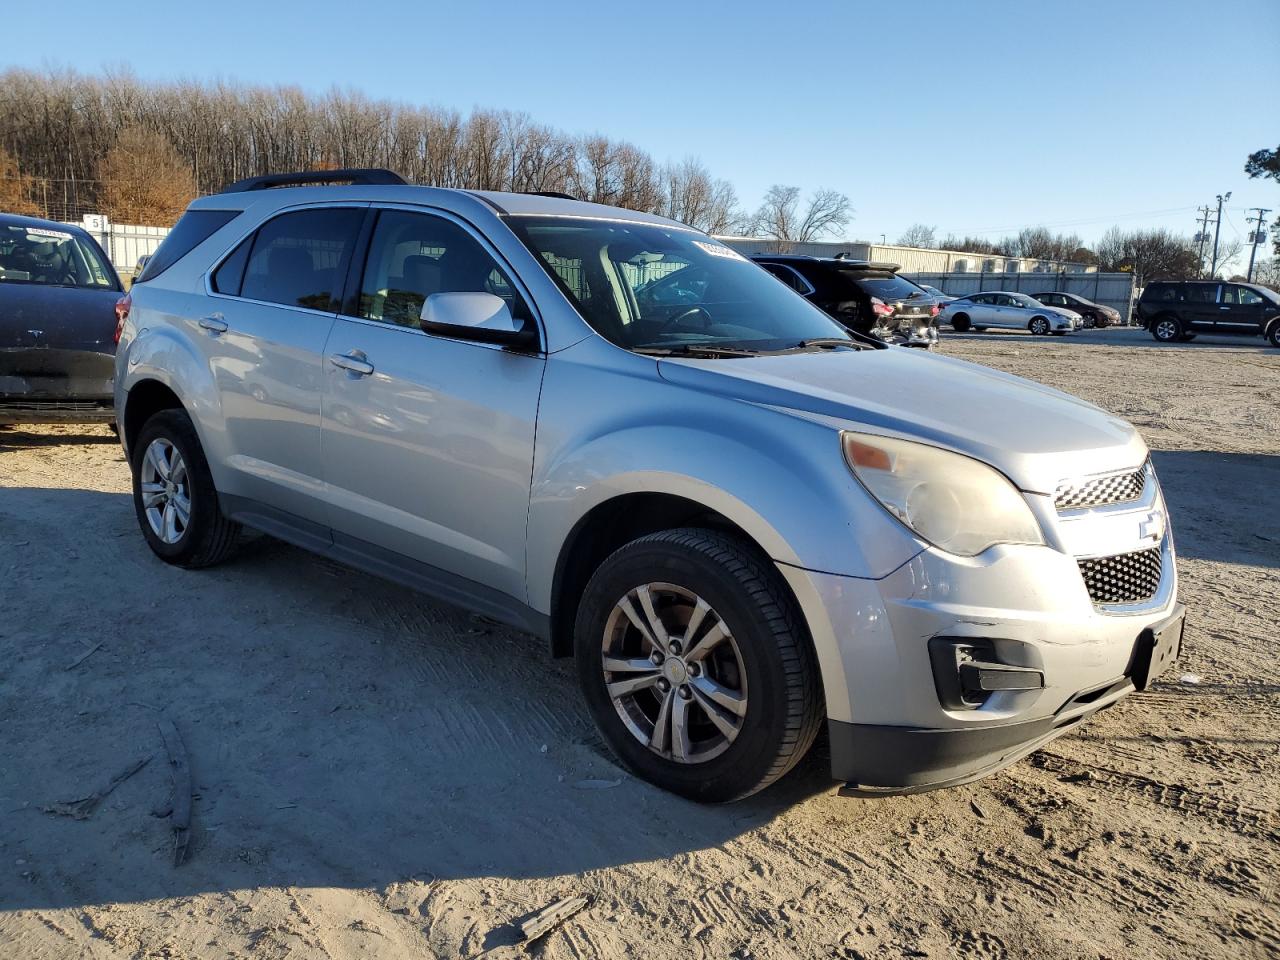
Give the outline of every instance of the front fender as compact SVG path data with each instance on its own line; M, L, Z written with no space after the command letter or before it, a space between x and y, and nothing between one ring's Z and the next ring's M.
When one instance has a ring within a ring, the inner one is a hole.
M844 463L837 429L772 408L707 393L661 380L653 363L630 364L617 371L580 365L560 355L549 360L542 398L529 515L527 569L530 605L543 612L551 612L553 583L560 551L579 521L597 506L628 493L667 494L695 502L728 518L777 563L864 578L883 577L918 553L923 547L861 488Z

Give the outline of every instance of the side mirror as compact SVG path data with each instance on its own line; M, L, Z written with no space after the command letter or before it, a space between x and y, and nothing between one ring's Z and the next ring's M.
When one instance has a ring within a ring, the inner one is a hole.
M493 294L482 292L450 292L432 294L425 299L420 315L420 326L424 331L446 337L496 344L517 349L532 349L538 345L537 329L531 321L517 321L512 315L506 302Z

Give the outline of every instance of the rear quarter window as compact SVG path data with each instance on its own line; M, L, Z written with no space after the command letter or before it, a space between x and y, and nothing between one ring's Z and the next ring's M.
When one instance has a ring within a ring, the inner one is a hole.
M188 210L178 221L151 257L135 282L142 283L157 277L223 226L239 215L242 211L204 210Z

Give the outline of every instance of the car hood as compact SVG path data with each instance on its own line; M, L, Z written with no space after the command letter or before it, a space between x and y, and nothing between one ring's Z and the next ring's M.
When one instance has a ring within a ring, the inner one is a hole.
M674 384L832 422L833 426L896 435L955 450L995 466L1024 491L1049 494L1066 478L1137 467L1147 456L1147 447L1133 425L1077 398L1045 386L969 362L893 346L882 350L839 350L729 359L661 359L659 373Z

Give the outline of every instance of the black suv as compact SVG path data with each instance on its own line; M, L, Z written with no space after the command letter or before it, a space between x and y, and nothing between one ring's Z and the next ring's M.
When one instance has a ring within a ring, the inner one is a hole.
M1157 281L1146 286L1137 305L1136 314L1140 323L1159 342L1187 341L1199 334L1263 336L1275 347L1280 347L1280 296L1268 288L1253 284L1212 281Z
M937 318L940 308L939 300L916 284L899 275L897 264L850 259L842 256L831 258L796 255L769 254L751 257L755 262L850 329L882 339L915 347L931 348L938 340Z

